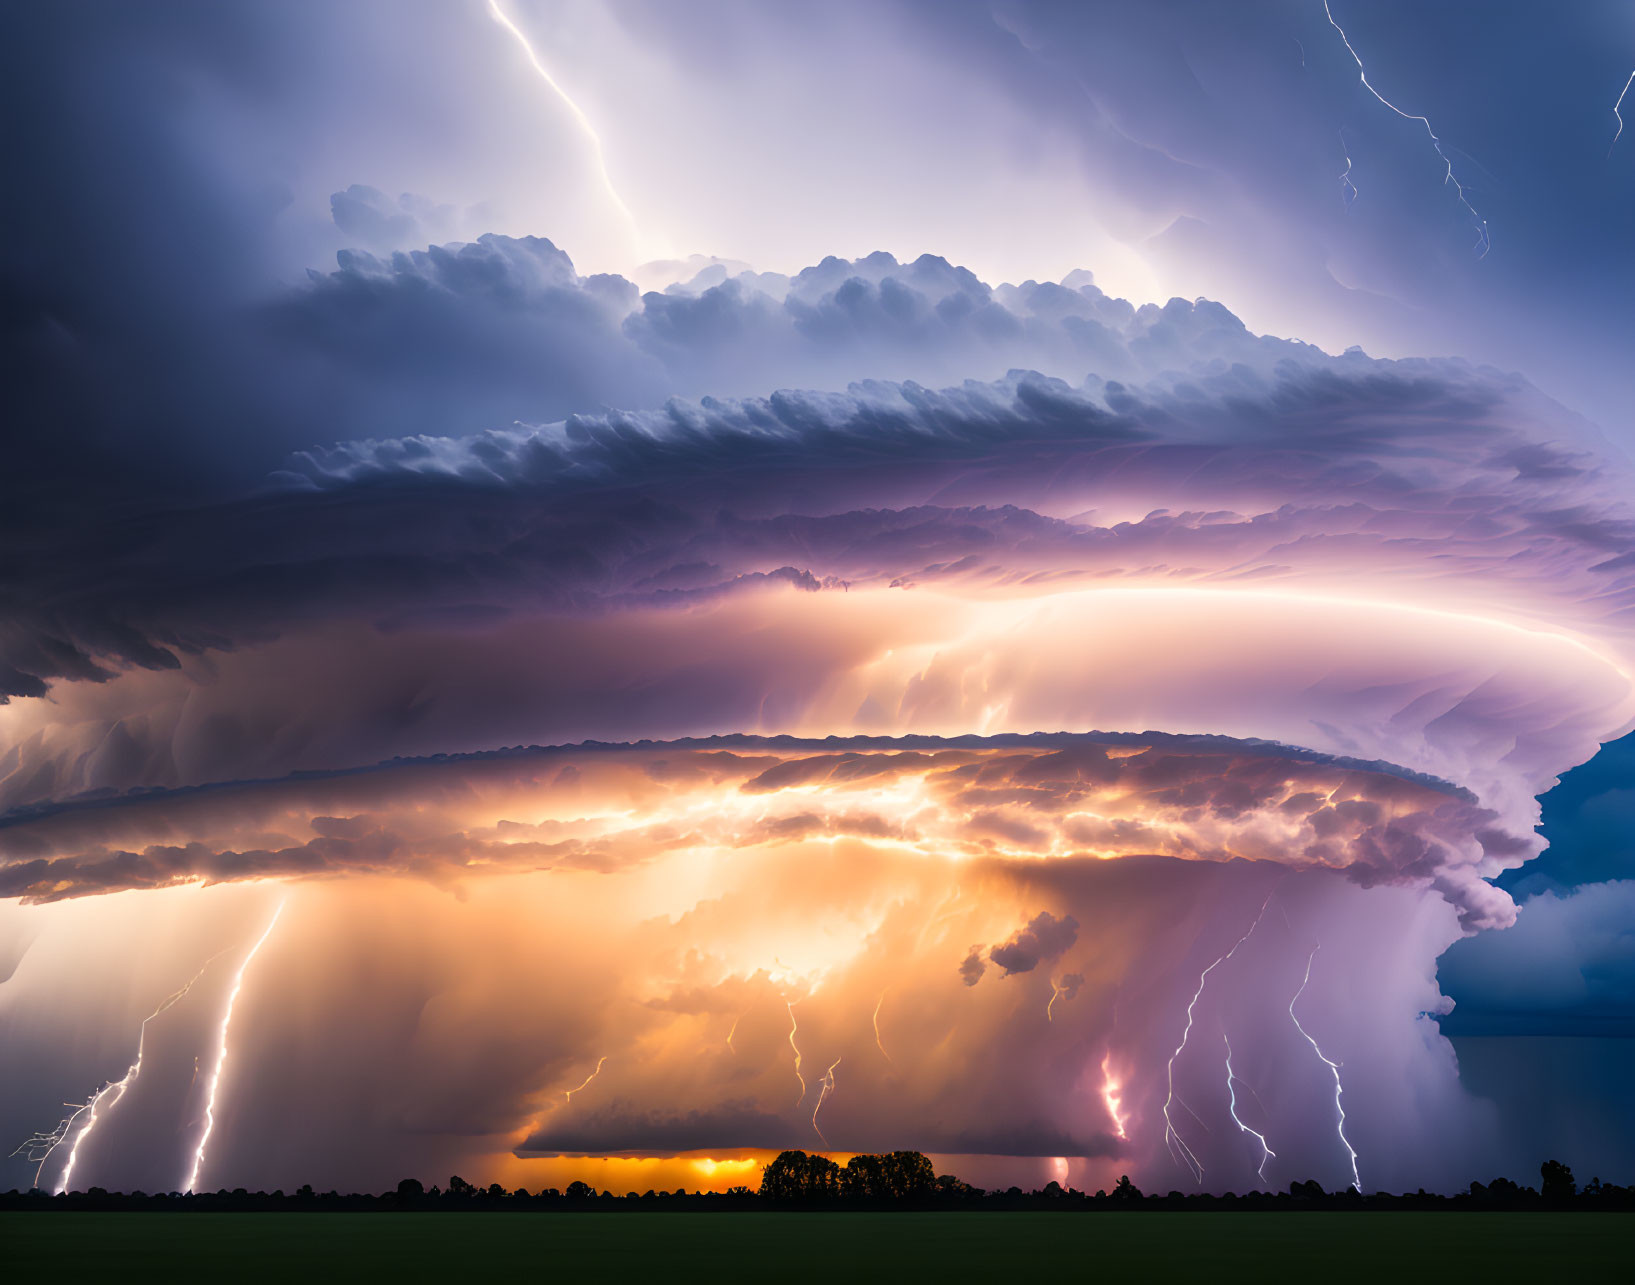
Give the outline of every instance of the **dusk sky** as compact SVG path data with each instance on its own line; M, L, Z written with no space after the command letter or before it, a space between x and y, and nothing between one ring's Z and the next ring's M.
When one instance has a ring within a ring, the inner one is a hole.
M401 1179L627 1189L748 1187L777 1150L921 1150L971 1183L1239 1191L1315 1178L1329 1189L1450 1190L1559 1157L1585 1178L1635 1179L1635 127L1635 4L941 0L385 0L108 3L0 6L8 198L0 208L0 1142L0 1189L387 1188Z

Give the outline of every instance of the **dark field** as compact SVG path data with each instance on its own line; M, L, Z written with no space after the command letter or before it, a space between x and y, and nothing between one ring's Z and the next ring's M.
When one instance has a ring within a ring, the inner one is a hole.
M1633 1214L1471 1213L956 1213L236 1214L0 1213L0 1257L14 1281L101 1279L260 1282L516 1279L821 1281L833 1285L857 1278L905 1281L1034 1278L1062 1279L1242 1281L1441 1280L1606 1280L1620 1277L1635 1241Z

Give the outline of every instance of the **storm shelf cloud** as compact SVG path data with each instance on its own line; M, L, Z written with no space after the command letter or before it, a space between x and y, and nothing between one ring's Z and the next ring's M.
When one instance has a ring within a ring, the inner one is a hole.
M901 47L900 77L860 76L857 94L901 133L812 153L813 174L704 161L726 127L698 73L762 89L780 121L809 72L781 14L632 21L437 11L383 45L392 9L338 5L322 48L300 6L110 13L73 57L66 18L8 15L40 60L6 85L27 130L28 209L5 217L6 420L0 512L0 1126L34 1142L18 1185L376 1185L446 1167L529 1188L640 1172L691 1185L730 1185L778 1149L936 1152L972 1181L1205 1186L1445 1187L1538 1165L1510 1100L1462 1078L1463 1039L1628 1035L1628 739L1635 722L1635 470L1561 379L1606 346L1593 308L1536 383L1462 322L1474 359L1433 355L1417 313L1483 295L1443 243L1466 226L1399 153L1311 30L1311 67L1244 45L1267 99L1215 53L1172 51L1147 16L1108 16L1141 58L1116 67L1067 9L841 5L810 19L811 50ZM1011 274L957 253L992 202L1009 245L1054 222L1085 175L1106 180L1086 242L1106 263ZM836 222L763 261L665 245L656 191L682 230L700 212L754 244L735 211L847 195ZM1302 336L1318 300L1413 340L1326 349ZM515 41L535 25L574 50L572 84L545 84ZM1317 214L1306 171L1329 183L1354 136L1357 204ZM630 99L675 102L667 148L635 146ZM190 1068L214 1057L232 995L232 1070L207 1106ZM617 50L644 95L598 87L596 50ZM917 242L858 234L851 214L889 226L912 205ZM902 178L966 193L935 217ZM959 149L917 103L973 117ZM1224 302L1155 285L1183 278L1241 288ZM1541 286L1528 334L1567 323ZM711 184L683 183L669 151L694 155ZM1282 140L1264 148L1232 132L1253 120ZM1186 4L1190 29L1239 40ZM1198 259L1269 271L1181 272Z

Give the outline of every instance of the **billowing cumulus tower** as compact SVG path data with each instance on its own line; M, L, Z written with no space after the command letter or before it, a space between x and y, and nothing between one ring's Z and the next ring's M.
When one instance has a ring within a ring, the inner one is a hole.
M1488 879L1536 853L1537 794L1634 720L1635 529L1630 484L1589 427L1516 376L1448 361L1382 361L1254 335L1213 302L1131 307L1089 279L992 287L938 258L827 260L791 278L716 268L658 294L576 270L550 242L489 238L381 261L359 253L279 302L275 323L323 340L303 367L421 343L380 414L423 421L416 380L447 367L443 391L558 372L584 406L631 406L464 435L384 435L301 451L249 492L79 526L31 563L0 642L1 969L8 1126L28 1136L38 1183L115 1186L376 1186L449 1168L508 1185L729 1186L775 1149L921 1150L975 1183L1248 1190L1316 1176L1329 1189L1457 1186L1496 1162L1494 1108L1468 1095L1440 1028L1436 957L1461 935L1505 928L1516 908Z

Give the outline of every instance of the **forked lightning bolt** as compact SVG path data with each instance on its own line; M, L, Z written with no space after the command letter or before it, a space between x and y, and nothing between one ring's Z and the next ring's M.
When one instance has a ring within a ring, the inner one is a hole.
M224 952L218 952L206 961L189 981L162 1001L141 1023L135 1058L122 1079L105 1087L88 1102L89 1117L74 1138L65 1166L56 1190L59 1194L68 1189L80 1147L99 1121L117 1105L140 1074L144 1054L145 1036L148 1024L181 1000L215 960ZM113 1095L103 1111L102 1099L109 1094Z
M1291 1000L1288 1010L1296 1028L1311 1046L1319 1058L1329 1069L1333 1077L1335 1089L1334 1098L1338 1117L1337 1130L1339 1138L1348 1154L1353 1175L1353 1184L1360 1193L1361 1188L1358 1170L1358 1155L1345 1135L1345 1114L1341 1100L1343 1091L1338 1065L1325 1055L1313 1037L1304 1029L1295 1013L1295 1005L1309 983L1314 959L1320 947L1319 943L1311 951L1302 984Z
M1172 1156L1185 1165L1193 1175L1195 1181L1201 1183L1204 1171L1202 1164L1187 1145L1174 1125L1171 1113L1171 1106L1178 1101L1173 1084L1173 1071L1174 1063L1186 1046L1193 1025L1195 1007L1204 990L1209 974L1222 964L1232 958L1236 951L1248 940L1260 923L1272 899L1270 893L1250 927L1229 950L1203 970L1194 994L1186 1009L1186 1021L1181 1040L1169 1060L1167 1068L1167 1096L1162 1112L1165 1122L1165 1142ZM1182 1100L1179 1104L1197 1119L1197 1115Z
M144 1057L145 1037L148 1024L181 1000L209 967L223 952L218 952L206 961L189 981L166 997L141 1021L135 1058L122 1079L106 1083L82 1104L64 1104L75 1109L49 1133L35 1135L19 1146L11 1155L27 1152L29 1159L38 1161L35 1178L36 1187L45 1162L72 1135L68 1158L54 1190L58 1195L68 1189L80 1147L97 1123L111 1112L139 1076ZM75 1133L71 1127L79 1118L89 1113L83 1125Z
M216 1101L228 1054L228 1037L233 1013L248 967L271 934L283 911L285 902L280 901L265 929L246 955L241 963L228 996L219 1031L217 1054L206 1092L205 1123L194 1154L189 1172L181 1190L185 1193L192 1192L198 1179L214 1125Z
M1477 235L1474 247L1480 258L1486 257L1491 245L1487 222L1467 199L1464 188L1455 176L1452 161L1444 151L1440 140L1426 117L1404 111L1382 95L1369 81L1364 64L1345 32L1334 18L1328 0L1324 0L1325 14L1329 23L1341 37L1358 68L1360 82L1376 100L1403 119L1417 122L1423 125L1436 153L1445 162L1444 184L1453 186L1460 204L1467 210L1476 228ZM1357 191L1350 178L1351 166L1348 156L1346 171L1341 175L1342 191L1349 189L1348 206Z
M1264 1136L1244 1123L1237 1114L1231 1049L1229 1038L1223 1033L1226 1049L1226 1062L1227 1084L1229 1095L1229 1110L1232 1118L1242 1132L1252 1135L1260 1145L1263 1155L1257 1167L1257 1175L1265 1181L1264 1169L1266 1162L1277 1154L1270 1149Z

